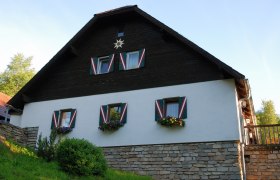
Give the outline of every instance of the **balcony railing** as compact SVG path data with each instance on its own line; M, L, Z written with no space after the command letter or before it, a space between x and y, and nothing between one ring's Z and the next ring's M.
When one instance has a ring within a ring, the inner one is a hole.
M274 124L272 125L252 125L244 126L244 140L246 145L279 145L280 147L280 133L279 135L280 129L280 124Z

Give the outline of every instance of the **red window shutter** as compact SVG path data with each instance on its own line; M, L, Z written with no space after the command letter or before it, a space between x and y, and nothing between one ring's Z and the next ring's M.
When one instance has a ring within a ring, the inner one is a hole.
M101 106L100 111L99 124L100 128L103 124L108 122L108 105L105 105Z
M51 129L58 128L59 126L59 119L60 111L54 111L52 116Z
M70 124L69 125L70 128L74 128L75 126L76 121L77 111L76 109L72 109L71 112Z
M164 99L158 99L160 100L156 100L155 103L155 121L157 121L164 117Z
M121 106L121 114L120 123L125 124L127 121L127 103L123 103L119 106Z
M178 118L183 119L187 118L187 101L186 97L179 97L179 114Z
M126 70L126 53L124 52L125 53L120 53L119 56L120 56L119 61L119 70Z
M144 67L145 61L145 52L146 54L145 49L141 49L140 51L139 49L139 55L138 68Z
M91 63L90 70L90 75L96 75L97 74L97 70L98 58L96 57L92 57L90 60L90 65Z
M109 56L110 61L109 64L108 71L106 72L113 72L114 68L114 54L113 54Z

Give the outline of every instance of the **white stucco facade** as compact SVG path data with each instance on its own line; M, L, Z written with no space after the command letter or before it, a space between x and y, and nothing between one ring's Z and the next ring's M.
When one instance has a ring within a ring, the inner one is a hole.
M47 101L31 103L24 106L23 114L19 118L21 122L17 123L22 127L30 127L39 126L39 132L44 136L50 136L52 115L55 110L71 108L77 109L76 124L75 128L69 134L65 135L69 137L84 138L99 146L118 146L148 144L175 143L194 142L220 141L239 140L239 128L238 103L236 99L236 93L234 80L218 80L199 83L171 86L130 91L97 95ZM156 123L155 118L155 100L165 98L179 96L187 96L187 119L185 119L186 125L182 128L170 128L164 127ZM128 103L127 112L127 123L117 131L113 132L104 132L98 129L99 123L100 106L104 104L121 103Z
M21 127L21 123L20 125L21 121L21 117L23 116L19 115L11 115L10 122L12 124L16 126L17 126Z

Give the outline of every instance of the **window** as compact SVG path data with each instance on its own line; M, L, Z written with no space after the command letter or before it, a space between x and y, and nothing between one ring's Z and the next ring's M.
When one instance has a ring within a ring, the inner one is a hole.
M77 111L76 109L66 109L62 110L54 111L52 116L51 129L56 128L61 128L65 127L70 128L74 128L75 126L76 117Z
M110 64L109 57L109 56L105 57L102 57L98 58L98 69L97 73L99 74L103 74L108 72L109 64Z
M137 51L133 52L131 52L127 53L126 64L127 65L126 67L127 71L129 69L133 69L138 68L139 52Z
M122 126L126 123L127 119L127 103L118 103L116 104L110 104L101 106L100 111L99 125L99 129L103 131L106 130L115 130Z
M113 71L114 69L114 54L112 54L112 55L100 57L92 57L90 63L90 75L95 75L108 73Z
M144 67L145 61L145 49L143 49L141 50L129 52L126 52L120 53L120 59L119 66L119 70L124 70L137 69L143 67Z
M166 110L165 114L166 112L165 116L168 117L166 116L174 117L178 118L179 104L178 100L177 102L167 102L166 105Z
M112 121L119 121L121 118L121 105L112 105L110 106L109 107L109 120Z
M119 37L123 37L124 36L124 32L118 32L117 35Z
M71 111L62 111L61 114L60 125L58 126L63 127L69 127L71 120Z
M187 106L186 101L187 103L186 97L176 97L172 98L168 98L160 99L155 101L155 120L157 121L163 118L169 117L173 117L181 119L185 119L187 116Z

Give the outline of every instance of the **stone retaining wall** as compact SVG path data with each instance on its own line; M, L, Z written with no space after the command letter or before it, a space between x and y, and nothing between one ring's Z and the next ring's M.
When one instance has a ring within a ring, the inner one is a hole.
M246 171L247 179L257 179L280 179L280 151L278 146L272 147L259 147L255 146L257 147L252 146L254 147L246 147L245 149L245 153Z
M239 142L235 141L229 142L218 142L196 143L174 144L148 145L133 146L113 147L107 147L103 148L109 166L115 169L128 171L132 171L138 174L151 176L156 179L242 179L242 175L240 155L240 147Z
M36 144L37 135L38 131L38 127L33 127L21 128L8 123L2 122L0 122L0 136L2 136L6 138L6 139L10 139L24 146L26 146L34 148Z

